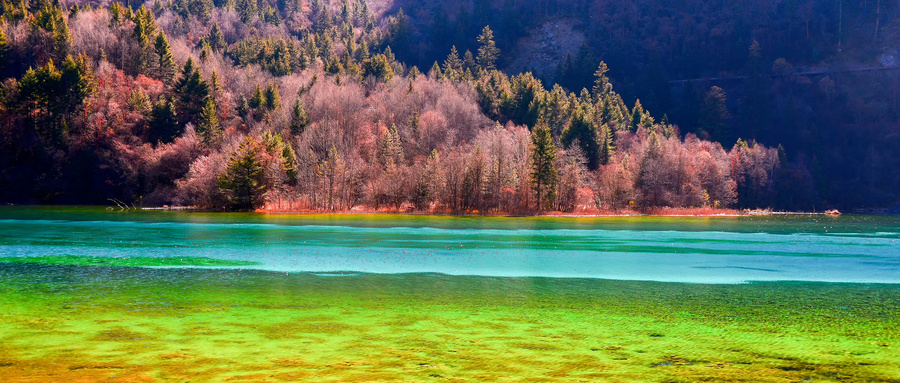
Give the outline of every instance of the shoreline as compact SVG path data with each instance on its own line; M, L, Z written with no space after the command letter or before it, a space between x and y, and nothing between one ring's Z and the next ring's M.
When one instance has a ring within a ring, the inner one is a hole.
M473 217L540 218L603 218L626 217L721 217L725 218L767 216L819 215L824 216L840 216L840 213L791 211L776 211L757 209L752 210L697 208L654 208L643 211L639 210L603 210L574 212L570 213L557 211L538 214L528 214L469 212L413 211L361 208L356 208L348 210L288 210L260 208L252 210L230 211L218 209L211 209L188 206L164 206L160 207L137 207L138 210L202 212L242 212L262 214L293 215L385 215L418 216Z

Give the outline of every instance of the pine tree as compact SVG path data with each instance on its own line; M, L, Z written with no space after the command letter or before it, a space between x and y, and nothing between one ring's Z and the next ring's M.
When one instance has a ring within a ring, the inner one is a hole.
M435 80L439 80L443 78L443 74L442 74L440 66L436 60L429 71L428 76L433 79Z
M613 144L613 140L612 129L605 124L599 132L600 136L598 160L599 164L603 165L607 165L613 157L615 152L615 147Z
M388 82L393 78L394 72L387 57L383 54L379 54L371 57L363 62L362 69L363 76L366 77L372 76L380 82Z
M557 150L553 142L549 127L542 120L534 127L531 138L531 166L531 170L530 174L532 187L535 192L537 209L541 211L552 207L556 197L557 171L555 167L556 153Z
M396 125L392 125L380 138L379 149L379 158L383 166L388 167L392 165L398 165L402 163L404 159L404 155L401 140Z
M594 72L595 80L593 88L593 96L598 100L603 98L612 91L612 86L609 81L609 79L606 75L608 68L605 62L601 61L596 71Z
M175 64L169 43L164 33L161 31L156 37L154 44L155 51L158 57L157 70L157 78L165 84L171 85L175 74Z
M9 67L9 58L10 48L8 43L6 34L0 28L0 78L6 78L7 71Z
M80 107L95 88L94 77L86 56L80 54L76 59L69 55L63 62L62 67L58 68L52 59L38 69L29 69L18 83L18 92L15 102L22 108L28 111L26 118L31 120L38 135L46 142L57 145L67 134L67 126L66 117Z
M470 50L466 50L465 54L463 55L463 59L462 63L465 70L476 71L478 70L476 61L473 54Z
M222 94L223 90L217 71L213 70L211 75L209 84L210 96L212 98L215 100L218 100L218 97Z
M209 45L206 41L202 41L201 44L201 50L199 56L200 63L201 62L207 62L208 59L211 54L211 49Z
M149 97L144 93L141 87L135 87L129 95L126 101L130 108L138 113L145 114L151 110L151 105Z
M150 112L147 136L149 142L154 142L167 143L171 142L183 132L179 123L173 103L166 99L161 99L154 104Z
M727 121L732 117L727 108L726 101L726 95L723 89L717 86L713 86L707 93L700 110L699 123L699 127L717 141L724 142L731 139L731 133Z
M35 12L31 21L32 26L42 29L50 33L53 37L53 54L55 58L62 60L68 55L69 47L72 41L72 37L68 27L66 19L61 9L56 6L42 6L39 11Z
M222 32L217 22L211 28L209 34L206 39L210 46L214 51L218 52L226 47L226 43Z
M68 27L68 24L61 11L57 11L56 18L57 16L57 28L54 32L54 36L55 48L57 57L63 57L69 54L69 49L73 39Z
M478 64L481 70L485 70L487 71L496 69L496 63L499 58L500 51L496 46L496 44L493 39L493 33L489 26L485 26L482 31L477 40L481 45L478 50L478 59L477 57Z
M646 206L661 206L666 204L666 189L673 187L668 181L667 167L663 166L663 153L660 141L656 133L651 132L645 145L641 158L636 179L635 186L640 190L642 203Z
M197 123L199 114L204 107L209 96L209 89L200 72L196 69L192 58L190 57L183 68L181 78L174 84L174 92L176 96L176 106L178 111L178 115L182 123Z
M273 83L271 84L267 84L263 96L264 101L263 106L266 111L271 112L277 110L281 105L281 100L278 85Z
M119 2L113 2L110 6L108 12L110 16L110 26L114 27L118 27L124 21L123 16L123 8Z
M258 17L258 5L257 0L237 0L236 5L236 9L239 13L242 22L246 23L250 22L253 18Z
M632 132L636 132L641 125L644 114L644 110L641 103L639 99L635 101L635 105L632 111L629 126L629 130Z
M263 93L261 87L257 85L255 90L248 103L249 107L253 109L259 109L264 103L264 98Z
M270 6L266 6L262 13L262 18L264 22L277 26L279 26L282 22L281 18L279 14L275 9Z
M600 148L598 142L598 134L596 126L594 126L590 113L586 107L579 107L573 113L569 124L563 132L561 136L561 140L565 147L569 148L577 142L578 145L582 150L587 160L587 165L590 170L596 170L600 162Z
M230 158L225 171L218 179L218 187L228 199L228 208L241 210L252 209L259 201L266 187L263 179L264 167L262 156L264 149L260 142L251 136L247 136Z
M157 28L155 21L151 13L146 8L142 6L134 16L134 20L135 26L132 33L132 37L138 42L138 52L135 56L134 68L137 73L144 74L149 74L149 70L152 64L151 60L153 49L156 46L151 47L150 38Z
M303 103L301 99L298 97L294 105L292 113L292 118L290 126L290 131L292 135L299 135L303 133L303 132L310 122L309 113L306 107Z
M461 60L457 49L455 45L451 47L451 50L444 62L443 68L444 74L450 77L456 77L461 73L463 64Z
M207 98L206 102L199 115L198 133L204 146L211 147L218 145L221 140L222 134L222 129L218 117L215 103L211 98Z
M406 16L402 8L401 8L395 16L389 20L388 30L389 40L389 44L398 50L397 55L405 60L410 56L409 51L411 43L412 33Z

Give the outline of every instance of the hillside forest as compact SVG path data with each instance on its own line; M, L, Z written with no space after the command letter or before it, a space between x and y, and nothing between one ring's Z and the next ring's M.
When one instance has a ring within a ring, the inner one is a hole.
M403 9L402 4L359 0L157 0L144 3L64 3L57 0L0 0L0 121L0 203L170 205L236 210L345 211L356 210L523 214L660 208L754 208L811 209L856 202L839 198L828 189L842 174L806 139L827 147L830 138L802 132L811 117L794 117L796 126L782 125L778 111L747 115L743 92L738 111L725 83L693 91L689 81L681 103L696 99L696 110L689 113L678 103L660 101L659 91L649 104L618 93L619 85L634 94L653 93L628 72L653 70L598 53L607 48L586 45L548 77L537 72L505 73L504 67L516 50L513 42L541 20L600 6L577 1L563 9L552 1L533 1L534 10L514 1L462 3L452 16L433 8L434 18L424 18L426 2ZM774 97L767 92L789 90L790 115L811 107L802 81L783 66L784 78L762 74L768 34L756 40L738 41L749 78L766 102ZM837 112L851 99L837 76L817 85ZM881 191L879 202L891 202L889 178L876 181L869 192ZM727 60L703 63L718 71L738 65ZM593 26L594 16L583 27L599 34L611 27ZM647 58L660 65L672 65L673 56ZM896 154L870 147L879 158ZM875 125L868 131L880 134L885 129ZM625 38L638 31L625 28ZM618 44L613 37L602 44Z

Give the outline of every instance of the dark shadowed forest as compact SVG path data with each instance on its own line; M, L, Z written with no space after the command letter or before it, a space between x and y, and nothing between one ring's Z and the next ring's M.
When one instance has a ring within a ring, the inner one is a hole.
M374 210L526 214L553 211L572 212L659 208L769 208L797 210L892 207L900 197L900 116L896 104L900 83L900 20L896 1L658 1L515 1L185 0L116 3L48 0L0 0L0 203L178 205L204 208L339 211L363 208Z

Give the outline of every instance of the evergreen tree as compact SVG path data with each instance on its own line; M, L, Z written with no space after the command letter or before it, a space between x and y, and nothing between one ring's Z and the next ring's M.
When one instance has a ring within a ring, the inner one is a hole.
M249 105L249 101L245 95L238 96L237 104L235 108L237 115L243 119L246 119L250 113L251 109Z
M645 145L644 149L638 169L635 185L640 191L641 203L645 206L663 206L668 203L667 192L676 186L671 183L673 174L669 172L670 168L663 163L663 149L659 138L656 132L651 132Z
M174 84L174 93L176 97L176 105L179 118L181 123L197 123L199 115L204 107L209 96L209 91L208 84L204 81L200 72L196 69L192 58L189 58L183 68L181 78Z
M175 64L169 43L164 33L161 31L156 37L154 44L154 47L158 58L157 69L157 78L165 84L171 85L174 78L175 70Z
M249 22L254 18L258 17L258 5L257 0L236 0L236 9L240 15L241 21L245 23Z
M287 183L295 183L297 175L297 163L296 154L291 145L285 142L282 135L276 132L266 131L261 138L262 144L267 152L280 166L287 178Z
M260 109L264 102L264 98L263 93L261 88L258 84L256 88L250 99L248 104L250 108L255 109Z
M204 146L211 147L218 145L221 140L222 134L222 129L217 114L216 105L212 98L207 98L206 102L199 115L198 133Z
M474 57L474 56L470 50L467 50L463 56L463 60L462 61L464 70L474 71L478 71L478 66Z
M211 49L209 45L206 41L202 41L201 44L201 50L199 56L200 61L203 62L207 62L208 59L211 54Z
M167 143L171 142L182 133L181 126L178 121L174 105L170 100L163 98L154 104L150 112L147 136L149 142L154 142Z
M461 60L457 49L455 45L451 47L451 50L444 62L443 69L444 74L452 78L457 77L462 71L463 67L462 60Z
M440 66L436 60L429 71L428 76L433 79L438 80L442 79L443 77Z
M94 91L95 87L94 77L86 56L80 54L76 59L69 55L64 61L62 67L58 69L51 58L44 66L36 70L30 69L24 74L18 85L18 102L21 108L27 111L26 115L32 122L39 136L47 142L56 144L61 142L67 133L66 117L84 103L85 99Z
M614 155L615 145L614 147L613 142L612 129L604 125L599 132L600 136L598 160L599 164L603 165L607 165Z
M72 43L72 36L69 30L67 22L61 11L58 11L57 16L57 28L54 32L54 40L56 53L57 57L62 57L69 54L69 49Z
M225 41L224 36L217 22L211 28L206 40L211 48L215 51L219 52L224 49L227 45Z
M211 75L209 84L210 96L212 98L215 100L218 100L218 97L222 94L223 90L217 71L213 70Z
M35 12L31 21L32 26L42 29L50 33L53 38L53 56L60 60L64 59L67 55L72 41L72 37L68 27L66 19L61 8L54 6L46 6L39 8L39 11Z
M480 69L488 71L496 69L496 64L500 54L500 50L496 46L496 44L493 39L493 31L486 25L477 39L480 45L478 49L478 55L477 59Z
M267 84L263 96L264 103L263 104L264 109L269 112L274 111L279 108L281 104L281 100L279 90L277 84L271 83L273 84Z
M410 55L409 49L411 44L412 34L407 18L402 8L398 11L397 15L389 20L388 30L389 40L389 45L395 47L397 50L397 54L401 59L405 60L409 59Z
M500 103L501 113L514 122L520 124L533 125L537 122L539 113L536 102L546 91L538 78L536 78L529 72L513 77L509 86L509 91L502 93Z
M404 155L401 140L396 125L392 125L379 139L379 150L378 155L381 165L382 165L388 168L394 165L398 165L402 163L404 159Z
M266 6L262 13L262 18L264 22L277 26L281 25L282 21L279 13L275 9L270 6Z
M108 12L110 16L110 26L114 27L118 27L124 21L123 14L124 11L123 8L119 2L113 2L110 6Z
M292 117L290 127L290 131L292 135L298 135L303 133L303 132L310 122L309 113L305 105L299 97L298 97L294 105L292 112Z
M705 96L700 112L699 121L699 127L714 139L721 142L725 142L731 139L731 133L727 122L731 117L726 104L726 94L719 86L712 86Z
M149 70L152 64L151 60L154 46L151 46L150 36L154 33L157 27L152 15L143 5L134 16L133 20L135 25L131 36L138 42L138 51L134 58L135 59L134 68L137 73L144 74L149 74Z
M61 74L62 87L65 94L61 95L62 99L66 104L63 110L66 113L74 110L83 103L86 98L92 94L95 89L94 73L89 63L87 56L81 54L76 57L68 56L63 63Z
M264 166L262 156L264 149L260 142L251 136L247 136L230 158L225 171L218 179L218 187L228 199L228 208L242 210L253 209L260 200L266 188L263 177L264 173Z
M373 56L370 58L363 61L362 69L362 73L364 77L372 76L380 82L388 82L393 78L394 72L387 57L383 54L379 54Z
M10 49L9 45L7 41L7 37L1 28L0 31L0 78L5 78L9 67Z
M598 141L598 134L596 126L594 126L590 113L586 107L578 107L572 114L570 122L566 129L562 132L561 141L566 148L570 148L576 142L583 152L587 161L587 165L590 170L596 170L600 162L600 149Z
M755 39L749 49L749 54L747 68L747 84L743 104L744 104L742 120L752 129L754 137L760 126L765 126L764 121L766 120L768 99L766 89L768 88L764 78L765 72L760 44Z
M421 74L420 69L416 66L412 66L409 71L408 76L411 81L416 81Z
M606 75L608 68L605 62L601 61L597 69L594 74L595 78L593 89L593 94L596 99L601 99L611 92L612 92L612 86L609 81L609 79Z
M536 196L536 206L539 211L552 208L554 202L556 197L556 187L558 179L555 164L557 150L553 142L549 127L541 121L534 127L531 138L531 147L530 176L531 184Z
M639 99L635 101L635 105L632 111L629 126L629 131L636 132L637 130L642 124L644 114L644 110L641 103Z
M129 95L126 101L129 106L132 110L142 114L146 114L150 111L152 106L149 98L143 91L141 87L135 87Z

